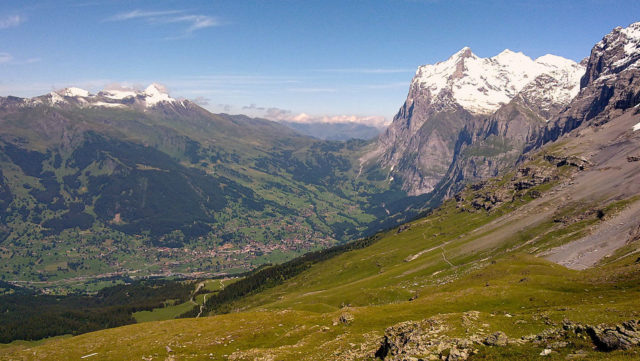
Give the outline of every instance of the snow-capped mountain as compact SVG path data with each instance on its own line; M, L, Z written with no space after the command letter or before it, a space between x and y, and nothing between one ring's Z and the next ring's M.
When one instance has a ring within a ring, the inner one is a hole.
M581 81L580 93L554 121L549 123L545 129L544 135L529 147L535 147L547 142L555 140L559 137L579 127L598 127L623 113L628 109L636 107L640 104L640 22L636 22L625 28L619 27L615 28L593 47L586 63L586 72Z
M604 81L621 72L628 69L636 69L640 68L640 22L636 22L625 28L617 27L594 46L587 67L585 76L582 80L581 86L586 87L592 82L597 80Z
M511 103L518 103L517 111L503 114L498 117L503 125L504 136L517 137L517 142L511 142L511 147L518 148L546 122L566 106L579 93L580 79L585 70L584 66L574 61L553 55L544 55L534 60L522 53L505 50L493 57L487 58L478 57L466 46L446 60L432 65L419 66L411 83L407 99L384 134L379 138L377 149L362 159L363 163L373 159L380 165L389 169L389 179L402 182L402 189L414 195L431 192L447 173L453 161L460 133L464 128L472 125L476 129L487 129L476 122L489 118ZM510 128L504 125L514 118L519 118L518 126L515 122ZM491 174L496 172L492 164L490 169L477 172ZM524 111L528 115L520 116Z
M160 104L179 106L185 107L189 101L176 99L169 96L167 89L161 85L154 83L141 91L128 88L102 90L96 94L92 94L88 91L77 87L71 87L51 92L45 95L32 98L22 99L22 106L53 105L60 106L69 105L73 105L81 107L98 107L121 108L134 107L138 109L144 109L156 107Z
M556 80L559 84L548 97L549 102L567 103L578 93L580 78L584 72L584 67L571 60L549 54L538 58L534 60L520 52L514 52L507 49L492 58L481 58L472 53L471 48L465 47L453 55L448 60L432 65L419 66L411 86L415 91L428 92L434 99L450 101L457 104L473 114L490 114L511 100L524 88L539 76L544 75Z

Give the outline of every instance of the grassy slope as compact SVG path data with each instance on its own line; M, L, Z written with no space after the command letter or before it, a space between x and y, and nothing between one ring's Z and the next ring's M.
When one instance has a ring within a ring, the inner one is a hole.
M367 359L376 349L386 327L408 320L423 320L431 317L447 322L445 334L454 337L468 336L472 333L486 334L500 330L512 338L540 332L565 318L585 323L616 322L640 317L638 306L640 264L635 263L635 257L623 255L610 264L585 271L573 271L530 255L549 246L579 238L581 234L574 229L599 222L592 217L566 223L552 221L559 216L579 216L595 204L585 203L560 205L545 197L530 199L528 189L491 212L460 211L468 204L450 201L431 215L411 223L403 232L389 231L373 246L344 254L316 265L282 285L242 300L234 305L238 312L206 318L165 321L121 327L50 342L27 350L18 347L3 349L5 359L71 359L97 352L101 359L139 359L143 357L186 359L282 360ZM472 359L535 359L543 346L524 345L504 348L481 348ZM561 360L570 350L583 349L589 353L588 359L637 359L637 351L618 352L606 354L591 350L586 340L572 340L569 348L546 358ZM551 195L552 186L561 187L574 170L566 165L553 170L559 178L555 183L541 185L533 189ZM470 328L463 325L464 311L479 310L479 317ZM503 189L512 175L491 182L482 191ZM605 208L605 213L611 215L631 199L611 202ZM337 321L340 316L347 313L354 317L349 325ZM629 248L638 248L638 241ZM166 346L173 350L169 355Z

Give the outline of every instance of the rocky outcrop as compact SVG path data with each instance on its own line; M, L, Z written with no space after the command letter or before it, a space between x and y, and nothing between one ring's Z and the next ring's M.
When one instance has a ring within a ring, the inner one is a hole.
M557 119L549 123L541 137L527 146L526 151L538 147L545 143L553 141L579 127L583 124L597 126L607 122L623 112L640 104L640 22L632 24L626 28L617 27L594 46L586 64L586 71L580 82L581 90L565 110L560 113Z
M432 319L428 319L420 322L404 322L388 328L374 356L379 359L386 360L444 360L449 361L456 360L466 360L472 355L478 352L478 347L506 347L513 345L533 344L542 348L540 355L545 356L552 354L556 350L572 347L576 339L590 338L599 351L607 352L617 350L627 350L631 348L640 346L640 320L631 320L614 326L600 325L587 325L564 320L561 327L549 328L537 334L527 335L516 339L508 337L504 332L498 331L489 335L475 334L465 338L452 338L442 335L448 329L443 322ZM585 350L577 350L570 354L572 358L581 358L587 356Z
M573 171L583 171L589 167L590 163L584 158L572 156L557 156L549 154L541 154L537 156L544 162L537 162L533 161L516 168L514 173L509 179L496 181L474 183L469 186L469 191L459 192L454 195L458 209L471 212L480 211L492 211L498 208L504 203L513 201L518 198L527 195L535 199L541 195L531 188L554 181L559 179L559 168L566 166L571 167Z
M603 351L611 351L620 349L627 350L635 346L640 346L640 320L631 320L615 326L613 327L601 326L587 326L586 329L587 333L598 348Z
M478 335L472 339L458 338L449 338L442 334L447 328L443 321L432 319L428 319L420 322L404 322L388 328L382 341L374 356L379 359L395 361L414 360L434 360L463 361L476 351L473 347L474 343L481 344L482 340Z

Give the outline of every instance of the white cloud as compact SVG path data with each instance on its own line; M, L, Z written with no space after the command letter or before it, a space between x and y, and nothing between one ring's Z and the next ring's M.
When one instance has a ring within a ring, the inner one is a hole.
M117 14L106 19L106 21L118 21L141 20L151 24L183 23L187 26L182 37L198 30L211 27L224 25L218 18L206 15L192 14L188 13L184 10L172 10L152 11L138 10L140 9Z
M219 26L223 24L220 21L214 17L201 15L185 15L167 19L166 22L171 23L176 23L181 22L190 24L186 32L191 32L200 29L208 27Z
M1 54L0 52L0 64L7 63L13 60L13 57L10 55L12 54L2 52Z
M150 19L162 17L179 14L184 12L181 10L155 11L154 11L131 10L133 11L117 14L107 19L109 21L121 21L140 18Z
M268 108L259 116L276 121L283 121L301 123L352 123L363 124L379 128L383 128L387 126L389 122L384 116L370 116L348 115L311 115L304 113L294 113L288 110L277 108ZM265 109L252 105L248 107L243 107L243 109Z
M27 19L19 15L10 15L12 16L7 16L0 18L0 29L5 29L18 26L26 20Z

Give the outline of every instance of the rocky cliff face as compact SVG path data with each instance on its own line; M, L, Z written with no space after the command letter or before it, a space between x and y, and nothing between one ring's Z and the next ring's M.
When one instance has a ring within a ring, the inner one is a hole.
M586 71L580 82L581 89L578 95L562 113L545 128L543 135L527 146L527 150L557 139L561 136L581 126L597 126L605 123L627 110L640 104L640 21L625 28L617 27L594 46L586 64Z
M580 77L584 71L584 67L570 60L551 55L546 55L534 60L521 53L517 53L507 50L492 58L479 58L468 48L464 48L444 62L419 67L411 84L407 99L388 129L379 139L376 151L365 159L375 158L381 166L388 168L390 179L399 178L405 191L412 195L428 193L435 190L441 193L450 194L453 185L464 179L484 178L495 175L499 169L514 162L522 152L524 145L538 138L545 122L566 106L578 91Z

